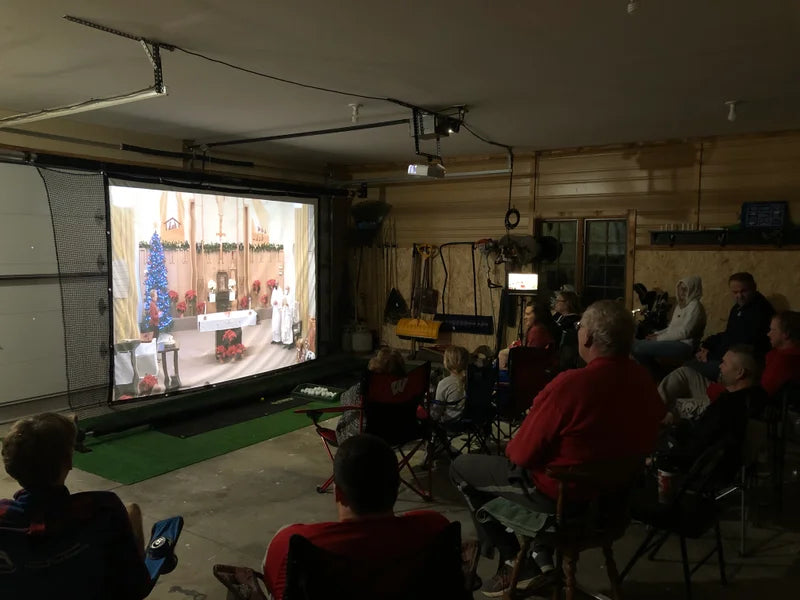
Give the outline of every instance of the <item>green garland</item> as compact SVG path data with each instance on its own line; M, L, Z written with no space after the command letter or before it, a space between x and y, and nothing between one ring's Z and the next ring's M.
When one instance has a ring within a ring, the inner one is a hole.
M184 242L162 241L162 248L165 250L188 250L190 246L188 242ZM139 241L139 248L150 249L150 243L147 241Z
M262 243L260 244L249 244L249 250L252 252L278 252L284 249L283 244ZM214 243L196 242L196 251L199 253L214 253L219 252L220 248L219 243ZM184 251L189 250L190 246L189 242L177 242L165 241L161 243L164 250L179 250ZM222 242L222 252L244 251L244 243ZM139 248L150 250L150 243L147 241L139 241Z

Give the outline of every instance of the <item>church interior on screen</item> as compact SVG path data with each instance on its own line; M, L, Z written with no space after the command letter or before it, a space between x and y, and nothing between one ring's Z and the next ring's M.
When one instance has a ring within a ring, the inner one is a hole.
M243 198L190 192L110 185L115 400L123 401L219 383L279 369L316 358L316 296L314 202Z

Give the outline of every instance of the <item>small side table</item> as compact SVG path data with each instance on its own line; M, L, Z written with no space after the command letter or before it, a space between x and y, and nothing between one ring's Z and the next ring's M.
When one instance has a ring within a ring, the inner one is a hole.
M137 369L137 364L135 354L136 348L141 344L141 340L134 339L120 341L113 344L118 355L127 353L132 367L132 379L130 383L117 385L119 395L129 394L133 396L138 394L139 375Z
M165 391L171 391L180 388L181 384L179 374L179 362L178 358L180 347L178 342L166 345L160 342L157 348L160 355L164 377ZM173 352L173 369L174 373L171 377L168 372L167 363L167 353Z

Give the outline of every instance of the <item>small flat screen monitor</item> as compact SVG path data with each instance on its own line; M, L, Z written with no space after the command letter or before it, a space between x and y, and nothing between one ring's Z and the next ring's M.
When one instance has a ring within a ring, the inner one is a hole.
M509 295L531 295L537 292L538 286L538 274L534 273L507 273L506 290Z

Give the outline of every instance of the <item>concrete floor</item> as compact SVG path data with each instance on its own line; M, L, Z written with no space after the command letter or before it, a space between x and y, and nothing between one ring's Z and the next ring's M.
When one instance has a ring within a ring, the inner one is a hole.
M318 495L313 488L330 474L330 462L313 430L309 427L127 487L75 469L66 481L71 491L112 489L126 502L138 502L144 511L146 532L155 520L176 514L184 516L185 526L178 547L179 565L175 571L161 578L150 597L155 600L224 600L226 591L211 574L215 562L260 567L269 539L282 526L291 522L310 522L335 519L336 514L332 494ZM738 527L735 498L723 526L729 586L721 587L715 561L700 569L695 576L695 598L727 599L795 597L800 579L800 515L796 480L788 482L785 513L793 516L780 519L762 509L763 526L750 529L751 557L738 557ZM673 539L663 548L659 562L639 561L622 588L627 600L683 598L683 587L678 545ZM475 532L463 505L447 481L445 465L434 476L434 503L425 503L409 491L402 490L397 506L398 512L429 507L440 511L452 520L461 520L465 538ZM585 588L607 591L608 587L600 552L590 550L582 555L578 568L578 580ZM635 523L614 547L620 569L644 536L644 527ZM700 556L713 543L711 538L689 542L689 556ZM10 497L17 485L5 473L0 478L0 497ZM494 573L495 562L482 560L478 572L488 578Z

